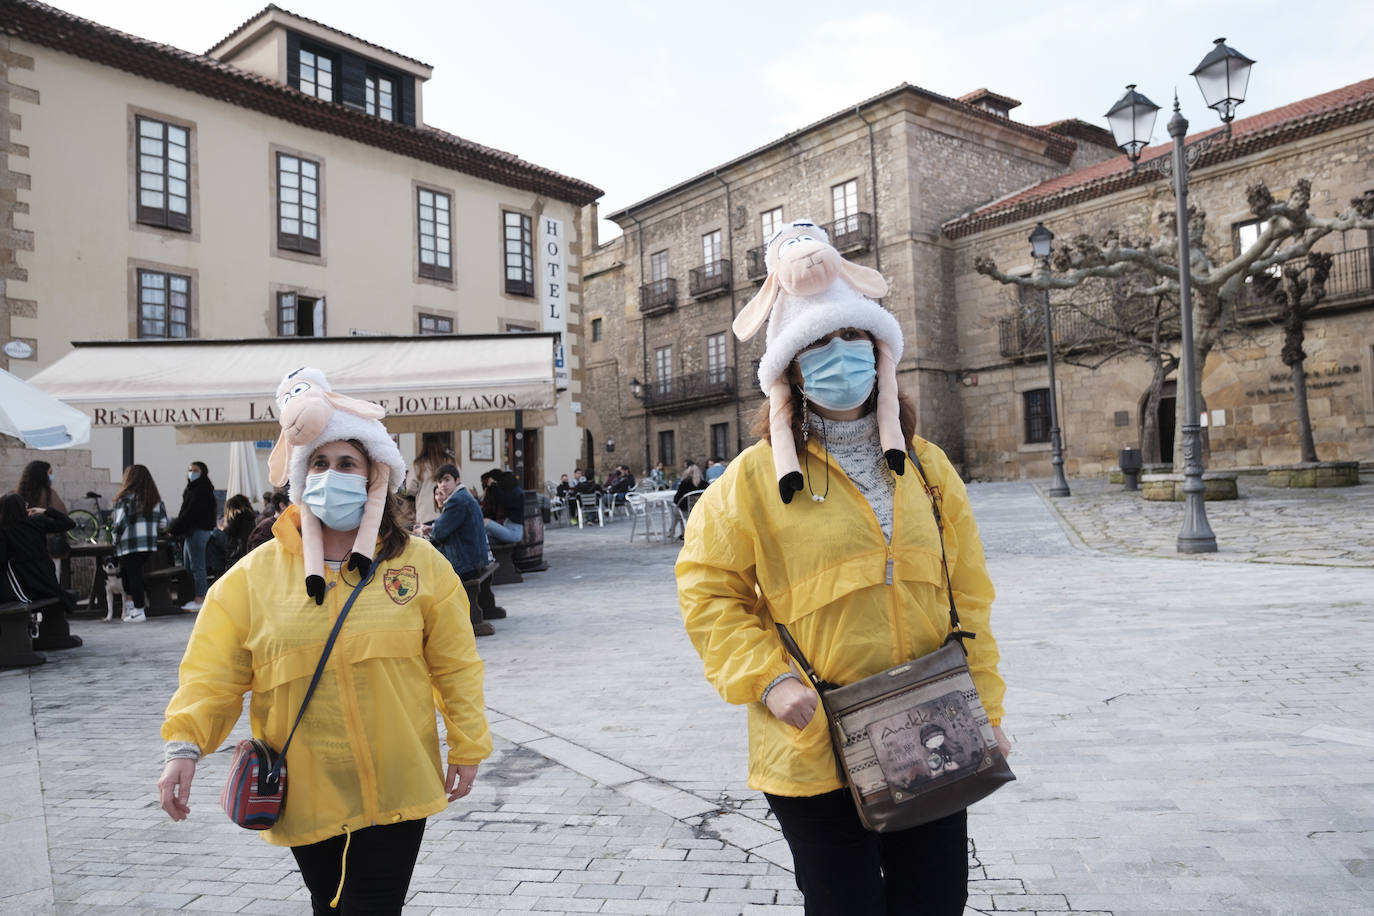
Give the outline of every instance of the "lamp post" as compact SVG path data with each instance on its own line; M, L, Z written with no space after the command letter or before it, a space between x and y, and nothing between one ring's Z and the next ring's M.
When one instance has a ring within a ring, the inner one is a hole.
M650 460L651 454L649 438L648 419L647 408L644 413L644 459L646 468L652 467ZM643 401L644 389L643 385L637 377L633 377L630 383L630 391L634 399Z
M1173 114L1166 128L1174 142L1171 157L1159 156L1145 165L1173 179L1179 252L1179 289L1182 340L1180 370L1184 399L1183 439L1185 518L1176 542L1179 553L1216 552L1218 543L1206 517L1199 419L1199 373L1195 363L1192 316L1190 247L1187 202L1187 173L1214 141L1213 135L1184 146L1189 122L1182 116L1176 93ZM1223 39L1216 39L1214 48L1192 72L1209 108L1215 109L1226 127L1225 140L1229 138L1237 106L1243 102L1253 60L1226 46ZM1135 168L1144 147L1148 144L1159 107L1136 91L1134 83L1106 115L1118 146L1124 150Z
M1053 497L1066 497L1072 495L1063 471L1063 459L1061 433L1058 419L1052 322L1049 291L1047 286L1043 291L1045 339L1049 379L1050 432L1052 453L1051 461L1053 472L1049 495ZM1045 275L1049 276L1051 247L1054 234L1039 221L1029 237L1033 257L1041 261Z

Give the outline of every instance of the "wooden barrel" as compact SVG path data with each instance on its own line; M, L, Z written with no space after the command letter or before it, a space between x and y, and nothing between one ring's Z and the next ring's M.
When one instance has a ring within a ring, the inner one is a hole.
M532 572L548 570L548 565L543 559L544 537L544 525L537 492L530 490L524 490L524 536L522 542L516 546L512 559L516 567L522 572Z

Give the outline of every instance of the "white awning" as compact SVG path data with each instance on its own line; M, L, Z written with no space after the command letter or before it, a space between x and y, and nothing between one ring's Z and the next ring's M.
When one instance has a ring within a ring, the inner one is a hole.
M214 340L74 342L74 350L27 381L89 415L94 429L148 426L176 426L181 441L236 441L276 437L278 430L274 394L284 374L306 365L322 370L336 391L381 404L387 409L386 425L393 433L462 428L494 428L512 425L514 410L526 411L523 424L530 427L550 424L556 401L553 355L556 335L547 333L492 335Z

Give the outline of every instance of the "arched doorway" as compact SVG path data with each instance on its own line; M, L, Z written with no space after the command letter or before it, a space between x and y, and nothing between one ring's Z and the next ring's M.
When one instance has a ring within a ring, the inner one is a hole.
M1153 453L1142 453L1142 460L1147 463L1170 463L1172 459L1176 430L1176 380L1170 379L1163 383L1160 400L1154 419L1158 432L1158 451ZM1142 447L1145 440L1146 409L1150 393L1146 391L1141 397L1137 413L1140 418L1140 440Z
M590 429L584 429L584 454L583 458L584 470L586 477L590 480L595 480L595 455L596 451L594 438Z

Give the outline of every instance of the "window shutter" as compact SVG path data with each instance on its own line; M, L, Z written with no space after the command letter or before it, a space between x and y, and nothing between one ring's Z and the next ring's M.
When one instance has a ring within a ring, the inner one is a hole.
M415 89L416 81L413 77L398 76L396 90L399 97L397 115L397 120L401 123L412 126L416 126L415 107Z
M287 37L287 81L290 86L300 89L300 37L296 33L288 32Z
M367 72L367 65L364 59L343 51L340 55L341 83L341 102L349 108L361 111L365 110L365 84Z

